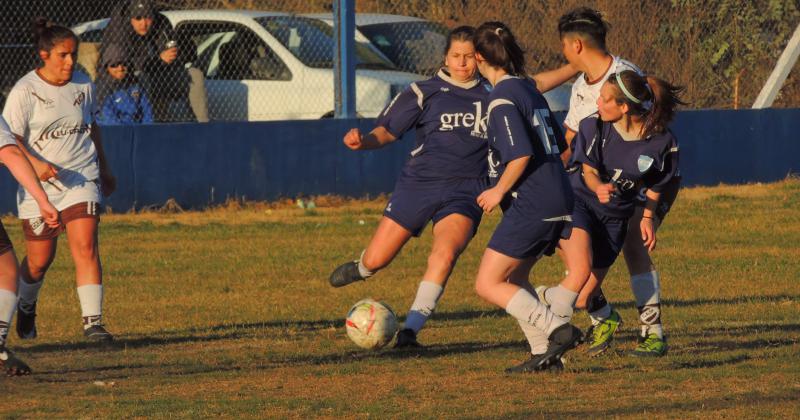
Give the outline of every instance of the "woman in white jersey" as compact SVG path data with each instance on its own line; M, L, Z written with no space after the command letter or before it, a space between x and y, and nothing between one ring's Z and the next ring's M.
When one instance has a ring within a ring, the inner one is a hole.
M77 290L82 311L84 335L92 340L109 341L113 339L102 323L102 273L98 249L99 206L103 197L115 189L115 180L107 164L93 114L94 98L93 86L88 76L74 70L78 41L76 35L68 28L52 24L41 18L34 23L35 45L42 65L19 80L9 94L3 114L20 148L30 161L48 197L60 214L61 226L54 228L43 223L42 215L33 196L22 188L18 193L18 212L23 226L27 255L21 264L18 311L16 330L22 339L36 338L37 333L35 323L37 297L46 272L54 258L58 236L65 230L76 271Z
M8 376L25 375L31 372L27 364L14 355L6 346L9 326L17 305L17 289L18 269L16 256L11 242L1 222L0 223L0 369L4 370ZM54 206L50 203L37 178L29 162L17 146L15 138L9 129L4 119L0 118L0 161L7 167L23 188L29 192L39 207L46 224L54 228L58 228L58 213Z

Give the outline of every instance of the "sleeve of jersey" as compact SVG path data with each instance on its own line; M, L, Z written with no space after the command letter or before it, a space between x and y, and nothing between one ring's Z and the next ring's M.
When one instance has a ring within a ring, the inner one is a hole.
M94 83L89 83L87 89L87 99L84 105L84 120L90 124L96 122L98 110L95 105L95 87Z
M489 124L491 128L494 139L494 147L500 151L501 163L505 164L519 158L533 155L533 150L530 138L526 129L526 122L515 105L510 101L503 99L495 99L489 106L490 111Z
M577 83L573 85L570 96L570 106L564 121L564 125L569 129L577 133L580 121L576 107L572 105L577 103L576 96Z
M0 148L10 145L15 145L16 141L14 136L4 118L0 117Z
M677 143L673 137L666 150L661 153L661 162L659 174L655 181L654 185L650 186L650 189L655 192L661 192L664 187L675 177L678 176L679 168L679 148Z
M574 146L572 162L577 163L586 164L594 168L599 168L601 161L600 149L601 145L597 140L597 118L586 118L581 123L573 141Z
M397 138L401 137L405 132L414 127L420 116L423 110L424 100L424 96L422 91L416 83L412 83L408 88L393 99L380 114L376 122L376 126L382 126Z
M2 115L9 127L11 132L21 137L25 136L28 126L31 105L23 89L15 88L10 91Z

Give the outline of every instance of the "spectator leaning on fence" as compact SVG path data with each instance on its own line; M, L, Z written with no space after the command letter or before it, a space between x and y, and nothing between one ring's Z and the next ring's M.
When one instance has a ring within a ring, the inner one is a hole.
M114 8L110 21L104 33L100 56L113 45L120 47L130 61L130 69L140 80L152 103L156 121L162 122L195 121L208 122L207 101L202 74L190 66L195 52L193 46L178 45L175 34L167 18L156 10L150 0L133 0L124 2ZM106 72L103 68L98 73Z
M98 107L97 122L102 125L111 125L153 123L152 109L146 93L139 84L135 76L129 72L127 58L121 48L116 44L112 44L105 50L101 59L101 68L105 69L104 73L100 74L96 82L97 90L97 101Z

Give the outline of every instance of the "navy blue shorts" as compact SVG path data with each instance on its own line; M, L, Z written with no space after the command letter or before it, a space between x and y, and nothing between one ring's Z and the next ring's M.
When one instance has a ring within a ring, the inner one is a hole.
M399 180L382 215L391 219L409 231L416 237L420 235L429 221L437 222L452 214L461 214L473 220L473 236L477 231L483 212L477 203L477 197L489 186L485 179L463 179L445 183L424 183L405 180Z
M624 243L628 225L628 218L621 218L609 217L598 213L580 198L576 196L572 219L572 227L582 229L589 233L591 238L592 258L592 268L603 269L611 267L621 251Z
M569 238L571 231L571 225L563 220L545 221L532 216L518 200L513 199L508 207L504 206L503 217L492 236L487 247L502 254L516 259L539 258L544 255L552 255L560 240Z

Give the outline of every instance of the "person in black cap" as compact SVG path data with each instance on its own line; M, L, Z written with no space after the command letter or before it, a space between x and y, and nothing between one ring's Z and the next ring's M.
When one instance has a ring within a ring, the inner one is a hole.
M193 49L179 47L173 29L167 18L156 10L151 0L133 0L119 4L112 12L111 20L104 32L101 50L101 57L113 44L120 48L127 58L129 72L138 78L151 100L156 122L177 122L202 120L208 116L198 118L189 102L189 93L192 82L188 68L191 64ZM106 73L106 68L99 68L98 74Z
M96 119L99 124L106 125L152 123L153 119L152 108L145 92L140 86L135 76L129 72L129 66L127 58L118 44L111 44L105 50L101 60L101 67L105 69L104 73L100 74L96 82L97 90L97 102L98 106Z

